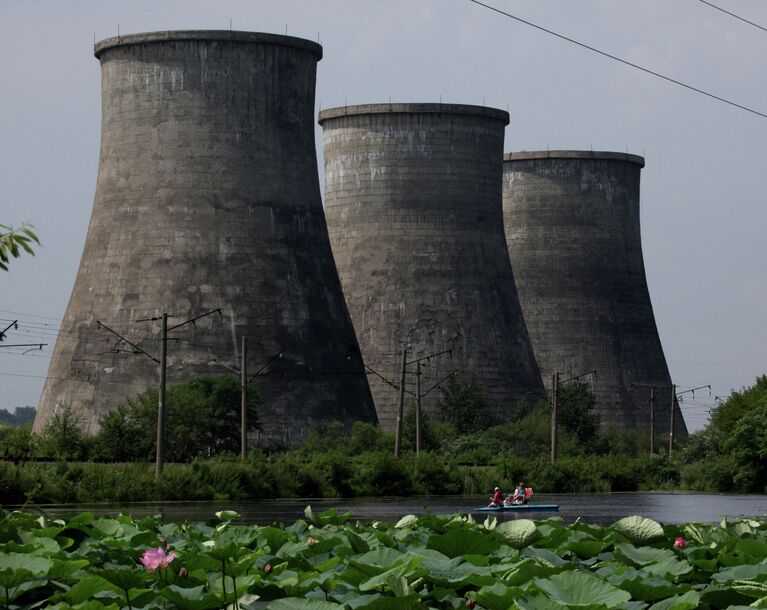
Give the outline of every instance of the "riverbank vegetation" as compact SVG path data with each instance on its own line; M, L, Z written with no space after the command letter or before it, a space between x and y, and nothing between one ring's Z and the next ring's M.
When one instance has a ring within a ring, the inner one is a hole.
M402 459L393 457L394 435L362 422L347 430L339 423L320 424L299 447L252 450L244 462L237 455L238 440L239 384L234 377L197 379L168 390L169 434L173 461L156 481L153 467L154 397L148 393L104 418L101 432L93 438L83 435L75 411L64 406L39 436L24 428L0 428L0 441L6 459L0 463L0 500L3 504L162 500L239 500L287 497L403 496L429 494L485 494L497 484L508 490L520 479L540 493L675 490L764 493L767 482L767 377L760 377L754 386L734 393L714 410L710 424L702 431L680 440L672 456L666 452L667 438L656 439L661 453L649 457L647 432L601 428L593 409L593 397L584 384L567 384L560 396L559 459L550 463L550 416L546 402L522 405L513 421L499 423L483 398L481 388L455 380L445 388L438 413L422 416L422 452L415 456L415 417L412 409L407 412L404 423ZM473 401L474 418L456 425L462 402ZM259 397L254 393L249 398L254 421ZM30 460L35 454L55 458L47 463Z
M290 525L251 526L234 524L235 513L224 511L207 523L162 523L156 518L133 519L128 516L95 518L87 512L64 522L30 514L0 512L0 606L8 609L45 607L60 610L114 610L135 608L268 610L413 610L470 608L492 610L547 610L562 608L645 610L677 610L767 607L767 528L762 520L742 519L716 524L663 525L641 517L625 517L608 528L577 522L568 526L558 517L538 522L523 519L499 522L492 516L478 523L470 516L404 516L396 525L351 523L350 515L329 511L316 515L307 506L306 517Z

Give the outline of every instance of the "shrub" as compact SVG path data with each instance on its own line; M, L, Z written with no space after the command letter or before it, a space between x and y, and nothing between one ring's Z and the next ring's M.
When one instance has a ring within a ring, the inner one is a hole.
M403 461L396 459L392 453L377 451L360 455L355 461L355 474L353 482L356 495L361 496L377 495L388 496L403 496L412 494L413 488L410 473Z
M85 437L82 418L68 402L57 406L51 418L47 421L39 438L39 452L45 457L49 457L61 460L75 460L87 458Z
M461 479L454 465L447 461L437 454L422 451L418 456L412 456L412 474L414 492L418 494L448 495L457 494L462 491Z
M168 388L166 398L166 460L173 462L187 462L196 457L210 457L226 452L240 452L240 426L241 394L240 381L232 375L224 375L200 377ZM116 461L140 461L153 460L155 454L158 394L155 389L140 395L122 407L104 416L96 444L101 458ZM261 401L254 386L248 386L248 398L249 422L252 429L257 427L256 405Z
M10 426L0 426L0 446L2 449L0 452L0 459L12 461L13 463L18 464L27 461L34 451L35 443L36 440L31 431L31 426L14 427Z

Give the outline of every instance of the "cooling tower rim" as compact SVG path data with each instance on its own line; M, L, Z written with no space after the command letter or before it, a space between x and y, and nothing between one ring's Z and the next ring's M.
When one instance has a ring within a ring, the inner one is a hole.
M626 153L610 151L556 150L546 151L523 151L504 154L503 158L504 162L546 159L546 158L557 159L576 159L609 160L621 161L638 164L641 168L645 166L645 160L642 156Z
M176 41L228 41L240 43L256 43L294 48L312 53L318 61L322 58L323 50L321 45L308 39L278 34L258 32L221 30L170 30L139 33L111 37L97 42L94 46L94 54L98 59L104 51L112 48L140 44Z
M327 121L344 117L383 114L452 114L476 116L499 120L505 125L509 125L510 119L507 111L489 107L465 104L421 103L377 103L335 107L322 110L319 114L318 122L321 126Z

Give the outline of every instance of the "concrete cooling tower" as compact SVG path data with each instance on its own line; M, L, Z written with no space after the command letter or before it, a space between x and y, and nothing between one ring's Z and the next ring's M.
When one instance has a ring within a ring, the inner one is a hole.
M386 429L395 427L399 392L380 377L398 384L402 349L409 345L408 361L452 349L452 353L429 359L421 389L424 393L453 370L464 377L473 373L499 414L508 415L519 399L536 399L544 391L519 306L503 233L501 198L502 163L501 158L507 112L483 107L441 104L377 104L328 109L319 114L324 133L325 203L331 244L365 363L379 375L368 376L379 420ZM408 366L407 388L415 392L415 365ZM433 408L439 393L433 390L425 399L424 408Z
M667 432L670 424L671 381L654 318L645 275L640 234L640 172L645 163L642 157L622 153L577 151L517 152L504 156L503 201L506 235L518 294L540 369L546 382L558 370L562 380L596 369L597 374L591 380L602 422L624 428L649 428L649 388L656 387L655 431ZM675 433L687 433L677 406Z
M93 433L101 415L158 383L158 366L135 347L156 358L160 350L159 322L142 320L170 313L169 328L220 308L219 312L169 332L168 384L177 383L199 375L239 371L240 337L247 334L249 370L261 395L259 442L300 439L317 420L377 421L353 329L333 261L321 202L314 136L314 102L316 66L323 49L313 42L288 36L234 31L176 31L136 34L100 41L94 49L102 70L102 132L96 195L81 263L50 366L34 428L39 431L60 404L71 403Z

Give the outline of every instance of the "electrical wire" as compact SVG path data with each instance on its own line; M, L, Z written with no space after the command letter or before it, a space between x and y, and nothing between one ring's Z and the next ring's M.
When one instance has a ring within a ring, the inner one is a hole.
M742 17L736 14L726 10L706 0L700 0L698 1L708 6L737 19L746 23L763 31L767 32L767 28L760 25Z
M470 2L482 7L566 41L603 56L651 75L713 99L761 117L767 119L767 114L761 112L685 83L611 54L531 22L478 0L467 0Z

